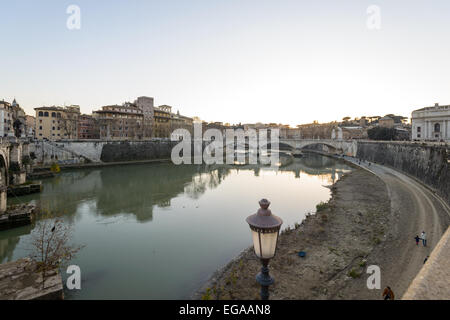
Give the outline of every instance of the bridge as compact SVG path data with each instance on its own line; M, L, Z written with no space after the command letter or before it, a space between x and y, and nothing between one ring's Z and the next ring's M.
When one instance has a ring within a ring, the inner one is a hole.
M326 139L280 139L280 147L284 145L288 146L295 150L300 150L306 147L314 145L324 145L330 148L335 153L339 153L344 154L350 156L356 156L357 150L357 141L353 140L348 140Z
M356 140L349 140L327 139L279 139L279 148L283 150L286 149L292 151L299 151L309 146L316 145L325 145L330 149L330 153L335 153L344 154L348 156L356 156L358 143ZM242 145L232 142L230 143L226 142L226 148L239 146L244 147L249 147L248 143L243 143Z
M14 137L7 137L3 138L0 138L0 216L6 211L7 205L7 190L9 185L19 185L26 182L26 166L23 162L24 158L29 157L29 143Z

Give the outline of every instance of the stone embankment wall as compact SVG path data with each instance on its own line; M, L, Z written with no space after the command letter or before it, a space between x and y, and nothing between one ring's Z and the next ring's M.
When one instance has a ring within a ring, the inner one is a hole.
M56 162L60 164L80 164L86 162L84 157L69 150L57 143L44 141L39 141L41 142L30 143L29 148L30 155L34 155L34 160L35 164L49 165Z
M450 204L450 164L448 160L448 153L446 147L442 146L425 145L418 143L362 142L358 142L357 157L363 159L374 162L387 165L412 176L416 178L436 191L446 202Z
M172 148L179 142L165 141L149 141L147 142L135 142L113 143L108 143L103 146L100 158L101 162L112 162L133 161L137 161L159 159L170 159Z
M36 158L35 163L47 165L56 162L60 164L74 164L111 162L140 161L158 159L166 159L170 158L172 148L179 142L174 142L167 140L154 140L150 141L132 141L128 142L122 141L70 141L48 142L35 142L29 150L34 153Z

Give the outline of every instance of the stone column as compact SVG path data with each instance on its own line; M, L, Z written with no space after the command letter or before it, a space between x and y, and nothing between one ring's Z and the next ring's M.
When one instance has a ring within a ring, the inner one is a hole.
M443 128L444 126L443 130L442 137L445 141L446 140L448 139L448 120L444 120L443 125L444 123Z
M423 124L423 127L421 135L422 139L426 139L427 131L427 121L425 120Z
M22 144L18 142L11 144L10 157L10 168L12 172L11 177L12 175L12 182L11 180L9 184L18 185L22 184L26 182L26 171L23 167L22 162Z
M22 145L19 143L14 143L11 145L10 158L10 162L13 163L18 163L19 165L19 167L22 163Z
M4 214L6 212L7 206L7 187L5 186L0 186L0 215Z

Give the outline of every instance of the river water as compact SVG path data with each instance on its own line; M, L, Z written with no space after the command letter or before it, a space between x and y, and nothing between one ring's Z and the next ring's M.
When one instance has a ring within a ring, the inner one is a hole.
M307 212L314 212L317 203L330 199L330 191L327 187L351 169L342 162L318 155L309 154L278 171L262 167L202 166L176 166L170 163L120 166L62 172L56 178L42 180L44 189L42 193L17 199L8 199L9 203L32 202L44 209L63 214L65 220L73 226L73 242L85 246L70 263L80 266L82 275L82 290L65 290L65 299L186 299L215 271L251 244L251 234L245 218L256 212L260 198L269 198L272 212L284 220L283 228L302 221ZM13 261L29 255L30 234L35 226L28 226L0 232L0 263ZM67 278L66 272L62 270L63 280Z

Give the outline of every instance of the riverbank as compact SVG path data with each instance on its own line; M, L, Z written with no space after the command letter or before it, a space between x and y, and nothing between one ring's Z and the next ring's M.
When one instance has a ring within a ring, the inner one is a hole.
M37 265L28 258L25 258L12 262L5 263L0 265L0 300L62 300L64 295L63 292L63 285L61 276L58 270L54 270L48 273L45 279L45 285L43 288L42 283L43 279L41 274L38 270Z
M308 216L296 229L284 231L280 236L276 257L270 263L271 274L275 279L275 283L270 289L272 299L349 299L368 298L377 299L382 294L377 290L368 290L366 284L367 277L366 268L373 261L378 260L376 248L382 246L390 227L390 200L386 186L377 176L356 167L354 171L344 176L331 188L332 198L328 203L318 206L317 214ZM194 295L194 299L259 299L259 286L254 279L260 268L260 263L256 258L252 248L248 248L238 257L213 275L210 281L198 292ZM305 258L298 257L299 250L307 253Z

